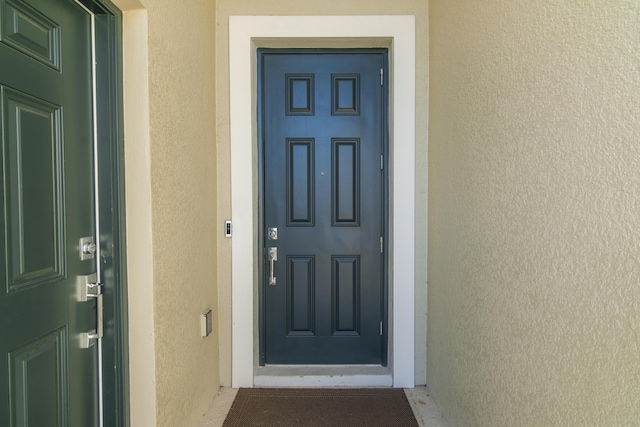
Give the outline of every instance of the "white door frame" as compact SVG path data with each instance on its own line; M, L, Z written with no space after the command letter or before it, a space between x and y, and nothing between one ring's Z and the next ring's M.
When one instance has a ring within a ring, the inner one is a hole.
M253 386L258 357L258 267L261 257L258 245L257 189L257 120L256 115L257 95L256 50L261 47L389 47L390 90L389 97L389 183L390 187L389 222L389 363L394 387L414 387L415 336L414 299L415 283L415 16L388 16L230 16L229 21L231 197L233 226L232 249L232 384L233 388Z

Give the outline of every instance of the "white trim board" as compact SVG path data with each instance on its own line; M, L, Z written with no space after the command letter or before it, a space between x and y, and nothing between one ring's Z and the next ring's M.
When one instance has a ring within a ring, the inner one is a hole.
M390 71L389 134L390 167L389 270L390 310L389 361L394 387L414 387L415 339L414 335L415 245L415 18L411 16L230 16L229 21L230 108L231 194L233 228L232 249L232 387L254 387L258 358L257 289L259 253L257 234L257 169L256 71L255 60L258 47L389 47ZM281 385L287 385L284 377ZM347 377L344 385L350 385Z

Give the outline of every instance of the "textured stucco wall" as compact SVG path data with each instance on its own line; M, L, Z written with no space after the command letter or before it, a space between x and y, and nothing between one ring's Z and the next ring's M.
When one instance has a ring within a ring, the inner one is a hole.
M139 331L141 336L154 342L154 354L150 354L133 342L134 360L155 359L154 378L148 383L155 386L155 414L151 415L138 410L137 403L145 397L140 394L145 390L138 384L132 385L132 421L146 426L155 417L157 426L191 426L197 424L218 390L219 384L217 322L214 322L214 334L207 338L201 338L200 316L208 308L217 312L216 253L216 227L215 70L215 3L208 0L193 0L186 8L183 3L170 0L141 1L147 19L149 140L141 155L146 156L150 167L151 239L145 250L152 252L152 283L147 298L152 299L153 331ZM142 120L143 111L125 111L125 121ZM125 94L136 90L125 65ZM135 320L139 308L148 309L130 298L129 306ZM143 144L140 140L125 136L125 145ZM137 228L128 226L129 240L138 233ZM127 168L137 168L136 161L127 158ZM132 365L132 380L141 368ZM129 287L134 288L143 284L129 281ZM140 324L131 324L129 329L140 330ZM128 47L126 43L127 24L125 19L125 52ZM129 270L137 270L137 266L130 263ZM134 160L145 161L144 156Z
M627 0L571 1L477 0L431 0L430 11L429 264L428 385L454 426L495 426L640 425L640 2Z
M234 15L282 15L286 16L323 15L416 15L416 114L420 117L427 117L428 83L428 9L426 0L401 0L390 2L383 0L355 0L347 2L338 0L317 1L313 2L248 0L244 1L217 0L216 60L217 114L218 218L231 218L229 123L229 80L228 17ZM426 242L427 178L426 174L427 152L427 120L416 120L416 131L416 281L416 365L415 374L417 384L424 384L426 379ZM218 237L218 273L220 316L220 358L221 380L223 385L231 385L231 240Z

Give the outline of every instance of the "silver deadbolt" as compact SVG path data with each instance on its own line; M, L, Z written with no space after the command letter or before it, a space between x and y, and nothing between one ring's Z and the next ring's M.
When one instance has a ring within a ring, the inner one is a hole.
M94 259L97 248L93 237L85 237L80 239L79 243L80 255L80 260Z
M268 228L268 239L271 240L277 240L278 238L278 233L277 228L273 227L275 228Z

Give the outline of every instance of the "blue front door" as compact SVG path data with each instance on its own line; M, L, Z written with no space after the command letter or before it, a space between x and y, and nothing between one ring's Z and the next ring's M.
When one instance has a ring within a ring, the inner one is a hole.
M387 53L381 50L359 51L282 51L265 49L259 52L261 137L263 158L264 260L262 292L263 335L261 361L267 364L386 364L386 289L385 285L386 161L386 89L383 78Z

